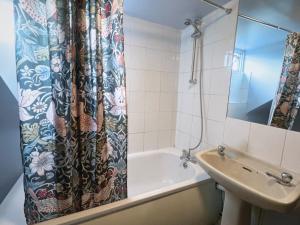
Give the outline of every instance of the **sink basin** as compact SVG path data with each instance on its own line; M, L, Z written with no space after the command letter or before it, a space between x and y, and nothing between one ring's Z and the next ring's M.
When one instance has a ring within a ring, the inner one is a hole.
M238 207L242 208L243 203L256 206L260 208L282 212L288 212L295 208L300 195L300 178L299 174L288 172L294 177L289 186L281 185L275 178L266 175L267 172L280 176L283 171L278 167L268 164L243 153L226 148L224 156L220 155L217 149L209 150L197 153L196 156L204 170L216 181L225 188L225 205L226 203L226 195L231 195L228 199L236 199L228 205L235 205ZM232 220L231 224L235 224ZM239 225L243 223L235 223ZM225 224L222 220L222 225Z

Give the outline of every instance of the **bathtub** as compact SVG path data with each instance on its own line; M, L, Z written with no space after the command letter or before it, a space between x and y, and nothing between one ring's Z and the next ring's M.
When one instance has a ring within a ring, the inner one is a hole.
M184 169L180 158L181 151L174 148L167 148L158 150L131 154L128 155L128 198L117 202L76 213L41 223L41 225L60 224L84 224L88 225L97 224L109 225L128 224L132 225L137 224L141 225L150 224L162 225L167 224L181 225L196 224L213 224L213 223L221 209L220 196L209 177L200 166L190 163L188 168ZM22 181L22 177L20 177L0 206L0 225L26 225L23 211L23 205L24 197ZM178 223L181 219L183 223Z

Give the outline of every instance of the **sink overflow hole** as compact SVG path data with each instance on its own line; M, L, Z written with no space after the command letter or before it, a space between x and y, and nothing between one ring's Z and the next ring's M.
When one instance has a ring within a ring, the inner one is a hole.
M243 169L249 171L247 172L252 172L252 170L246 167L242 167Z

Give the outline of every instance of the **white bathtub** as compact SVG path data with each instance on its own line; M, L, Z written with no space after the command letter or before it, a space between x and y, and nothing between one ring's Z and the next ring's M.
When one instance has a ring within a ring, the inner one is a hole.
M152 151L132 154L128 155L128 198L124 200L106 205L59 218L41 223L44 224L69 224L81 222L106 215L127 208L135 206L144 202L150 201L164 196L196 186L200 182L209 179L208 175L203 170L199 165L189 163L188 169L183 169L181 160L179 158L181 151L173 148ZM21 176L0 206L0 225L22 225L26 224L23 212L23 205L24 197L22 181L22 177Z

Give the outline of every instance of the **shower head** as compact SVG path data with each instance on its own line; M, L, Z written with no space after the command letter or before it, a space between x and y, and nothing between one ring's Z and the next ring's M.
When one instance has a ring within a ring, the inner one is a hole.
M194 29L194 31L192 35L190 36L193 38L200 38L201 36L201 30L200 32L199 27L201 24L201 20L200 18L196 18L194 21L190 19L186 19L184 23L187 26L192 25Z
M192 24L192 20L190 19L186 19L184 23L187 27L188 26Z

